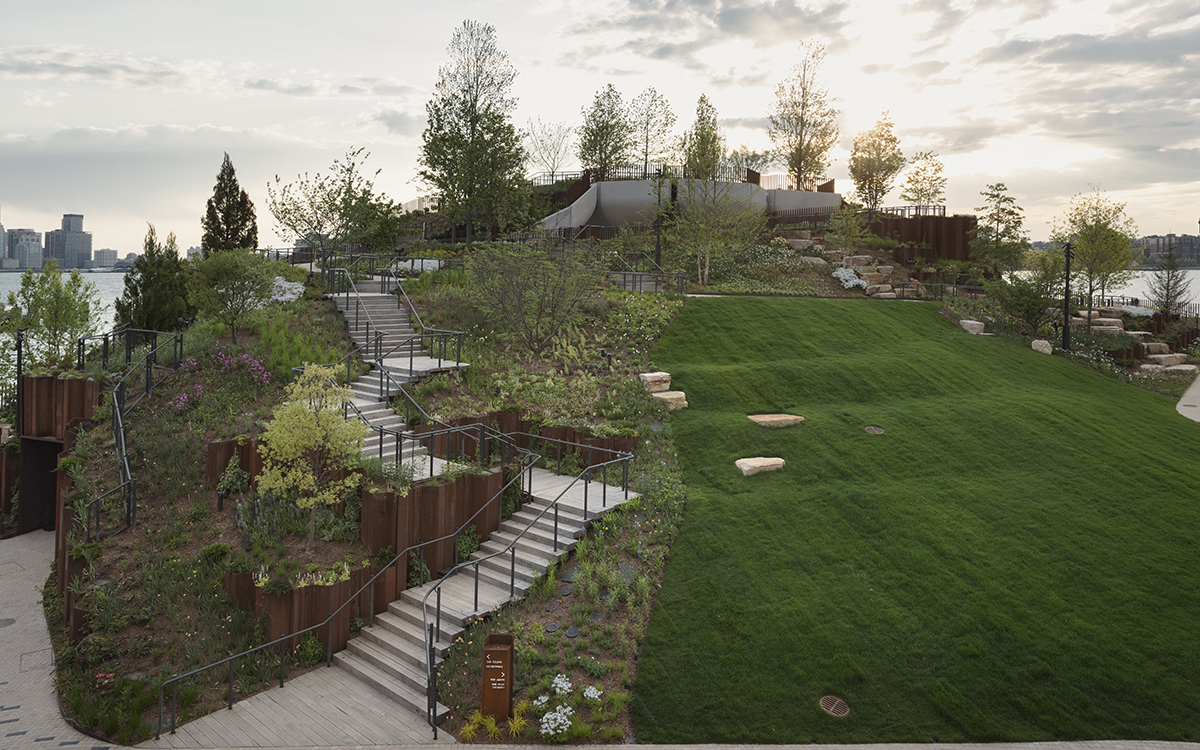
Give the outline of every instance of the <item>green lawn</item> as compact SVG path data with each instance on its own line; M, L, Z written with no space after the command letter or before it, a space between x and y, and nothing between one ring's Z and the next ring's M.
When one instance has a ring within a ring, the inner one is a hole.
M638 742L833 743L1147 738L1173 740L1200 739L1200 503L1195 482L1200 426L1176 414L1175 402L1006 340L968 335L924 303L748 298L692 299L652 354L691 405L672 417L688 488L688 508L642 651L633 703ZM738 457L784 456L785 470L746 478L732 465ZM807 417L803 424L780 431L757 427L745 414L786 411ZM831 692L847 700L851 714L838 720L819 710L818 699ZM867 434L866 425L882 426L886 434Z

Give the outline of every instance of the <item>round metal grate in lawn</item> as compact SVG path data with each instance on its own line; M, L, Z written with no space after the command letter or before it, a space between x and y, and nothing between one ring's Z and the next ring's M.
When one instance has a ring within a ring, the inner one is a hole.
M867 433L874 434L884 434L884 429L880 427L876 426L867 426L865 429Z
M847 703L841 698L831 695L827 695L820 698L819 704L822 709L831 715L839 718L844 717L849 713L849 708Z

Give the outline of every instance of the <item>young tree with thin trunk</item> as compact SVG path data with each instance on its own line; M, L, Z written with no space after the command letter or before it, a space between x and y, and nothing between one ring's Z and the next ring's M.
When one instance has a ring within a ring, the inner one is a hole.
M665 158L670 146L670 138L676 119L667 99L656 91L653 87L648 87L634 100L630 108L629 119L633 130L637 154L643 165L643 177L649 177L649 165L652 161L659 162Z
M229 327L234 344L238 327L251 312L262 307L270 300L276 277L270 261L251 250L235 249L213 254L195 263L188 285L188 299L203 316L219 321Z
M49 258L41 270L30 269L21 275L20 288L8 295L8 304L19 310L15 327L28 328L27 341L30 348L25 351L34 360L42 360L53 363L69 361L79 338L97 333L100 329L100 306L96 284L85 281L78 269L73 269L65 280L56 259Z
M283 497L295 498L298 507L309 510L309 532L306 551L312 553L318 507L335 505L346 491L358 485L359 475L346 472L342 478L334 478L354 466L361 456L362 442L369 429L360 420L343 418L343 404L354 396L350 386L338 384L336 368L308 365L287 388L284 404L275 408L274 416L262 434L263 471L259 478L259 491L276 493Z
M770 151L753 151L743 144L736 149L729 151L728 158L730 165L730 171L733 176L743 180L748 169L761 173L773 166L777 160L777 154Z
M900 198L904 202L923 207L941 204L944 199L947 180L943 172L943 165L937 154L932 151L919 152L909 161L910 167L906 175Z
M511 114L517 102L510 94L517 73L507 54L498 47L495 26L467 20L455 31L447 48L449 62L439 68L434 96L426 105L428 124L422 136L418 175L440 201L441 209L454 223L465 222L468 242L472 239L473 224L476 220L493 221L513 215L513 207L524 200L524 169L527 159L521 137L512 123Z
M888 112L884 111L880 119L872 129L860 133L855 136L849 164L849 170L855 185L856 194L870 213L871 220L892 187L895 179L907 162L899 147L898 139L893 132L893 125Z
M257 248L258 239L255 208L246 191L240 188L229 156L226 152L218 174L213 196L208 200L205 215L202 219L202 247L206 253L237 248Z
M1030 246L1023 229L1023 210L1008 193L1005 183L995 183L987 186L980 194L985 198L985 205L974 209L980 213L977 225L972 231L969 244L971 258L977 262L989 266L994 276L1017 270L1022 266Z
M544 171L553 174L562 170L571 154L574 129L566 123L543 122L538 118L529 120L529 126L525 136L528 142L528 151L530 162Z
M1191 301L1190 280L1172 241L1168 240L1166 252L1154 258L1152 271L1147 277L1147 289L1151 303L1157 309L1166 317L1171 314L1177 314Z
M634 131L620 94L611 83L595 94L591 107L582 110L583 124L578 130L577 157L583 169L592 171L597 178L602 179L609 170L628 165L635 156Z
M1090 333L1094 296L1108 288L1128 283L1135 275L1139 252L1133 246L1138 234L1135 221L1125 214L1125 204L1113 201L1094 188L1091 194L1079 194L1073 197L1064 215L1056 218L1052 223L1051 242L1062 248L1069 242L1074 246L1072 268L1077 288L1086 290L1088 315L1087 325Z
M824 45L812 40L801 43L802 59L793 69L791 77L779 83L776 89L776 98L769 111L771 139L791 174L795 175L797 190L814 190L827 173L831 163L829 151L837 143L839 132L836 119L840 111L833 108L829 91L820 85L819 76L825 57Z

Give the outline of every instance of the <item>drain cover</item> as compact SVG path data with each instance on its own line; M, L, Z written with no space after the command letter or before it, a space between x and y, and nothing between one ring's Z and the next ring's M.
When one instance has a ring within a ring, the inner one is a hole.
M849 713L849 708L847 703L841 698L831 695L827 695L820 698L819 704L822 709L831 715L839 718L844 717Z
M560 591L560 595L564 597L569 596L573 593L573 587L569 586L565 586Z
M578 628L574 627L570 627L564 632L568 638L574 638L578 636L580 632Z
M864 429L869 433L874 434L884 434L884 429L880 427L876 426L868 426Z
M575 565L563 572L560 580L566 583L572 583L577 575L581 572L581 568L579 565Z
M556 623L550 623L545 626L545 632L549 633L553 633L559 630L559 625Z
M556 602L548 602L545 606L545 610L548 612L552 612L556 610L557 606Z

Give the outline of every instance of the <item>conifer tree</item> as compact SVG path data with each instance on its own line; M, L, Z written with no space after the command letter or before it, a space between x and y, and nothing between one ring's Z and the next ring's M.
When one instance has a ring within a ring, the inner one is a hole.
M255 249L258 242L255 208L246 191L240 188L231 160L226 152L214 189L213 197L207 201L206 215L202 219L202 246L206 254L217 251L239 248Z
M174 233L169 234L164 244L158 242L155 227L148 223L148 231L144 241L142 254L135 260L134 269L125 276L123 296L115 301L117 326L127 325L144 330L170 331L180 328L180 320L193 314L187 303L187 268L179 256Z

